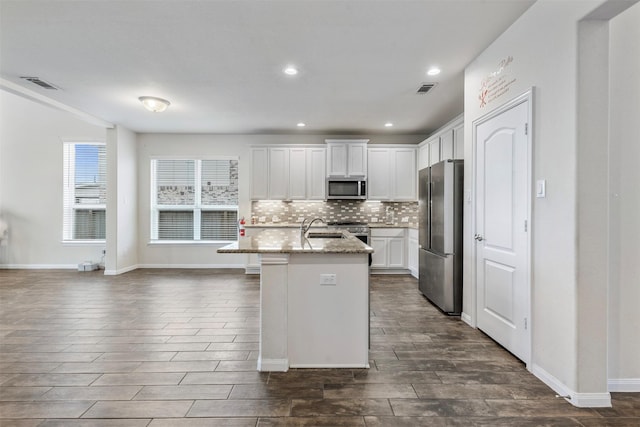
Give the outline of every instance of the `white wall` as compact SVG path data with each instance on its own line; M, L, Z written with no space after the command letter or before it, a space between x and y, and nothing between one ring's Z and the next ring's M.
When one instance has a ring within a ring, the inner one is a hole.
M620 253L618 297L630 298L611 307L622 311L607 318L607 245L591 241L593 236L607 237L607 204L606 131L608 116L606 21L578 24L587 15L605 2L599 1L537 2L486 50L467 67L465 78L465 159L473 159L472 130L474 121L530 88L534 87L533 132L533 180L547 180L547 198L532 199L532 371L561 394L571 394L573 404L598 405L607 403L607 321L616 320L619 337L609 348L609 370L615 369L626 378L638 378L638 315L633 313L638 304L637 267L638 252L637 225L638 200L637 143L631 152L625 146L620 165L611 165L622 174L617 180L636 184L620 184L620 194L635 194L620 202L618 225L625 229L625 234L635 231L636 237L620 238L614 246ZM630 102L629 89L638 88L637 55L628 48L637 38L637 15L632 16L633 24L620 25L612 42L614 74L619 74L634 61L634 66L627 76L634 83L623 81L611 98L612 135L638 142L637 129L631 130L637 120L637 96ZM505 90L481 108L479 97L482 80L496 72L505 77ZM463 310L469 318L474 318L473 284L468 273L465 277ZM605 51L599 70L577 69L594 58L589 49ZM473 163L465 162L465 190L472 191ZM628 110L632 112L626 121L615 114L615 110ZM465 214L465 228L472 231L471 214L469 209ZM469 254L465 259L465 271L472 271L473 261ZM588 91L586 85L597 81L604 84ZM500 61L511 58L507 66L500 70ZM469 232L464 245L473 245ZM605 130L598 142L596 131ZM588 274L603 269L603 274ZM633 35L629 25L635 25Z
M108 157L107 190L107 253L105 261L105 274L119 274L136 268L138 262L137 253L138 249L137 204L137 139L136 134L120 126L107 130L107 153Z
M9 241L0 250L0 266L32 268L44 267L65 268L77 268L77 264L86 260L100 261L104 246L82 246L62 243L63 185L63 141L105 141L105 129L82 121L67 113L25 99L0 89L0 195L0 213L10 225Z
M640 303L640 212L640 123L640 45L640 2L610 21L610 148L609 155L610 173L610 259L609 354L608 358L609 386L611 391L640 391L640 311L638 307Z

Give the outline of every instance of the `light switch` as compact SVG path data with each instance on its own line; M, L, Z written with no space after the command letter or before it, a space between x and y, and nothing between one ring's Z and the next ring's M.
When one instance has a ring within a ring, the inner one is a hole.
M544 180L537 180L536 183L536 197L538 198L542 198L546 197L546 180L542 179Z

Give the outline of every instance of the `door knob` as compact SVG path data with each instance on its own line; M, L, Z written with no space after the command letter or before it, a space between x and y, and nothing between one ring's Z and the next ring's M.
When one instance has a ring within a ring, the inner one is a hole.
M478 241L482 241L484 240L483 236L479 235L481 234L476 234L474 237L474 239Z

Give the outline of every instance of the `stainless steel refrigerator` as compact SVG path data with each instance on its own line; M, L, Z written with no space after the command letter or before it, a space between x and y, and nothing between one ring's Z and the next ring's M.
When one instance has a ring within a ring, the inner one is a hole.
M462 249L463 191L463 160L445 160L419 171L419 290L444 312L451 315L460 315L462 308Z

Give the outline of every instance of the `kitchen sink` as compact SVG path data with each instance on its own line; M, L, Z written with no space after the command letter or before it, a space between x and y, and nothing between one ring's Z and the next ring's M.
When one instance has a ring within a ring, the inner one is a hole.
M342 233L328 232L310 232L307 234L307 238L345 238L345 237Z

